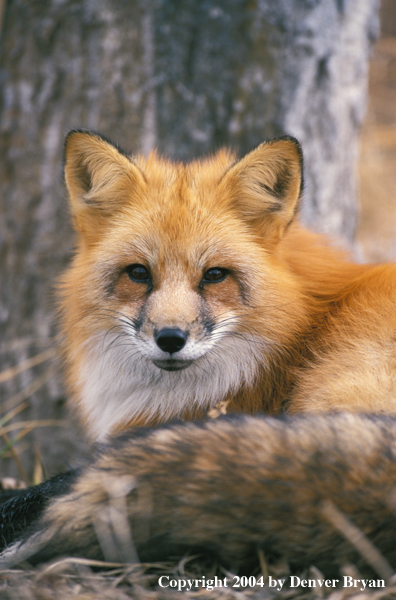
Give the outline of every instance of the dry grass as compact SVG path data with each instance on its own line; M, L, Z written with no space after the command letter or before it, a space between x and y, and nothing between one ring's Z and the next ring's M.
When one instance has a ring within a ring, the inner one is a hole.
M17 569L6 571L0 571L0 597L5 600L62 600L66 599L93 600L105 599L118 600L175 600L180 597L181 592L176 589L164 588L158 585L159 578L164 575L173 580L202 578L202 571L197 570L189 571L184 561L176 565L142 565L126 566L75 559L65 559L36 569ZM207 600L253 600L264 599L287 600L299 599L304 600L345 600L382 600L396 598L396 585L390 585L383 589L362 592L345 588L325 590L321 588L285 588L280 592L268 587L267 583L262 587L247 587L243 589L232 588L233 574L218 571L218 577L222 579L227 576L228 587L216 587L213 591L199 585L187 593L190 598L203 598ZM308 572L300 576L313 579L321 576L313 566ZM346 567L345 574L350 574L355 578L360 576L353 567ZM205 570L206 582L214 574ZM279 571L273 573L273 577L282 575Z
M20 458L21 442L31 431L40 427L65 427L70 425L64 421L52 419L24 419L24 413L29 407L31 397L45 385L57 370L57 364L50 361L58 355L53 346L37 353L27 359L13 366L0 371L0 385L6 383L24 373L29 372L35 367L42 366L43 368L40 374L33 377L29 384L23 387L15 394L1 402L0 415L0 439L4 443L0 447L0 459L4 457L12 457L20 477L26 486L42 482L42 460L34 448L36 458L33 479L29 477Z

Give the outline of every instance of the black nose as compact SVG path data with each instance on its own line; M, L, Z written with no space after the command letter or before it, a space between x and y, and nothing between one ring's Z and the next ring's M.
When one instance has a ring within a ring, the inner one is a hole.
M155 336L155 340L159 348L165 352L172 354L179 351L185 346L187 338L187 334L178 328L162 328Z

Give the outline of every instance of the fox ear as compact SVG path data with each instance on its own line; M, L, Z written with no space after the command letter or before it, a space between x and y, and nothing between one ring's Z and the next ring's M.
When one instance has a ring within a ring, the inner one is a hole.
M302 153L300 145L297 140L291 137L285 137L268 141L260 145L231 167L224 177L227 187L231 192L234 205L244 220L259 228L261 234L265 236L268 241L278 242L298 211L303 184L302 163Z
M69 133L65 142L65 177L75 229L88 238L95 234L103 223L121 206L124 200L138 186L144 185L144 175L137 166L114 146L98 135L90 132L76 130Z

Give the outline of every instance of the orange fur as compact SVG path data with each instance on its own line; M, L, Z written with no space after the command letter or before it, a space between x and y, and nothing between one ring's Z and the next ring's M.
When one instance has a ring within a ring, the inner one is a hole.
M225 150L210 158L182 165L152 155L127 158L99 136L84 132L73 132L67 137L65 174L78 241L76 254L60 285L63 341L72 402L90 437L101 438L132 425L153 424L173 418L197 418L226 399L228 412L334 411L343 410L395 411L396 403L395 307L396 265L371 266L355 264L321 237L301 228L295 218L302 188L301 153L297 142L289 137L264 143L239 161ZM156 339L170 329L173 345L176 335L183 336L183 349L161 350ZM132 264L149 275L145 281L135 279ZM216 281L207 280L213 269L222 276Z

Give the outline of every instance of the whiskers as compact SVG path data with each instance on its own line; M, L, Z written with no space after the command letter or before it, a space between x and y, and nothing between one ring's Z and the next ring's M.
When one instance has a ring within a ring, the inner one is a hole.
M103 308L88 312L76 324L84 335L84 351L79 366L77 387L83 402L82 406L92 437L103 439L123 423L162 421L183 417L186 413L204 413L228 395L255 384L265 369L270 366L280 349L278 342L260 332L250 307L225 310L209 322L202 321L198 328L196 321L185 346L180 353L180 360L189 361L189 366L184 369L169 371L157 367L153 362L160 349L156 347L154 336L145 332L144 323L118 310Z
M111 350L114 346L121 347L128 349L136 349L136 342L137 320L120 311L100 308L83 314L79 321L85 321L86 326L92 326L95 331L98 324L100 329L93 334L96 337L101 337L101 350L103 354Z

